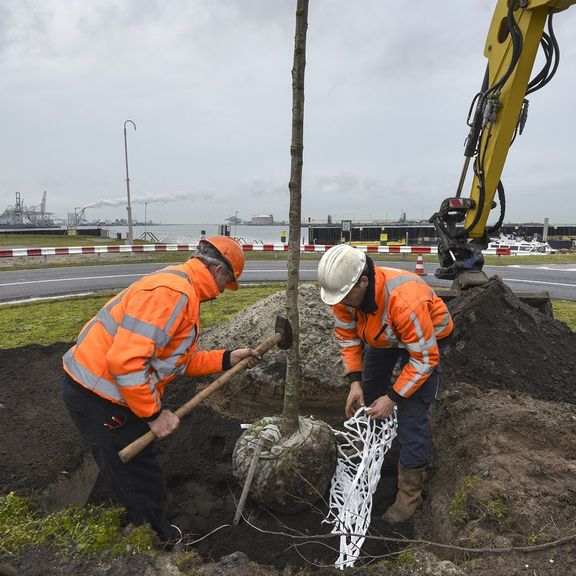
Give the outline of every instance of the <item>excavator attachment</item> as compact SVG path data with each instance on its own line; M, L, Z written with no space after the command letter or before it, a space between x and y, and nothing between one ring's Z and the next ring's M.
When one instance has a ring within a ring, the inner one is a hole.
M505 218L506 199L501 177L510 147L523 132L527 120L529 105L528 96L548 84L556 72L560 58L560 50L553 26L553 15L576 4L576 0L497 0L484 48L487 64L481 88L472 101L467 121L469 132L465 142L464 163L455 195L443 201L438 211L430 218L440 239L438 251L440 266L436 272L438 278L452 280L455 292L487 284L490 278L483 272L484 258L482 252L487 248L491 235L497 234ZM551 306L548 293L525 295L524 300L543 302L539 307L551 314ZM543 68L531 78L533 68L539 47L543 48ZM470 166L473 174L469 197L461 196ZM488 225L489 214L499 205L499 216L494 224Z
M486 284L489 280L488 276L482 271L476 270L469 270L461 273L454 279L453 286L460 290L465 290Z

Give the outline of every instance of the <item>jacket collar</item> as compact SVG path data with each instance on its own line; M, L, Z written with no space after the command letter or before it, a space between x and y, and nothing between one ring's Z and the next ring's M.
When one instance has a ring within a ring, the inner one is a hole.
M192 258L184 264L184 270L189 277L201 302L209 301L216 298L220 293L217 285L208 268L201 261L196 258Z

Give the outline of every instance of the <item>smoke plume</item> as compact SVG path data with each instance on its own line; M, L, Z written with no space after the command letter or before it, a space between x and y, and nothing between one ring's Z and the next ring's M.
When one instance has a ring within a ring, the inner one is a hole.
M131 204L164 203L174 202L184 200L199 200L210 201L213 197L212 193L207 192L197 193L193 193L182 191L172 193L137 195L131 196ZM113 207L124 206L128 203L126 197L111 199L102 199L84 206L83 209L90 208Z

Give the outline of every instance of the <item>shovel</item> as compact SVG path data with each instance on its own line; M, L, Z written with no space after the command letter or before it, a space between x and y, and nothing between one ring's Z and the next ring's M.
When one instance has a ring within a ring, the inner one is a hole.
M220 388L238 373L245 369L251 358L245 358L239 362L204 389L175 411L176 415L181 418L188 413L210 395ZM292 344L292 331L291 326L288 320L281 316L277 316L275 327L275 334L260 344L255 350L261 355L268 351L277 345L282 349L288 349ZM118 452L120 459L125 463L129 461L153 441L157 438L152 431L149 431Z

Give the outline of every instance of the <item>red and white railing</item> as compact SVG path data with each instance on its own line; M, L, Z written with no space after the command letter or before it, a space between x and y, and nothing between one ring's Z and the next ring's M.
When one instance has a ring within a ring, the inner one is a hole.
M198 243L193 244L156 244L88 246L64 247L22 248L0 248L0 258L44 256L73 255L117 253L138 253L192 251L197 249ZM390 246L358 245L355 247L368 253L411 254L421 255L428 254L437 254L437 246ZM241 244L244 252L288 252L288 245L283 243L275 243L273 244ZM304 244L300 246L301 253L322 253L329 249L332 245L316 245ZM485 254L510 255L510 248L496 248L483 251Z

